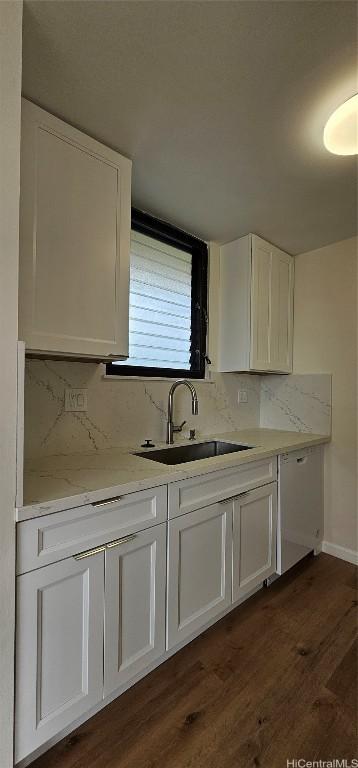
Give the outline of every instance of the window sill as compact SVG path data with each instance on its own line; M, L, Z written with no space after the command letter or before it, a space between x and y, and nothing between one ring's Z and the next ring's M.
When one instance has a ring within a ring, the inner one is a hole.
M121 382L128 381L139 381L162 382L167 382L174 383L177 379L174 377L161 377L139 376L122 376L114 374L108 374L104 373L102 376L103 380L117 381ZM181 381L184 378L194 384L199 384L203 383L208 384L212 384L214 383L213 379L208 376L202 379L195 378L187 377L179 377Z

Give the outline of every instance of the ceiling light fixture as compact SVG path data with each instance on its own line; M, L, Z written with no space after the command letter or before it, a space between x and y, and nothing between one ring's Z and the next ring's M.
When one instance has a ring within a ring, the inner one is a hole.
M324 145L329 152L339 155L353 155L358 154L358 93L345 102L335 110L328 120L325 126L323 135Z

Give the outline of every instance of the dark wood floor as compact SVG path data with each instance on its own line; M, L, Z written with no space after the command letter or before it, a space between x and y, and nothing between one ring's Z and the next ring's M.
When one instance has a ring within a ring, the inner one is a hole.
M32 768L242 768L248 766L270 768L286 768L286 759L327 760L337 758L350 760L357 755L357 614L356 567L323 554L307 559L268 589L263 590L181 651L32 764Z

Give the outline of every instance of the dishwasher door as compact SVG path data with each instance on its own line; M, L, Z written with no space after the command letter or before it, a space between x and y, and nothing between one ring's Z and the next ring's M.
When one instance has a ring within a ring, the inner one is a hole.
M281 575L311 551L319 547L323 537L323 451L320 445L281 455L279 459L278 525L277 540L277 573Z

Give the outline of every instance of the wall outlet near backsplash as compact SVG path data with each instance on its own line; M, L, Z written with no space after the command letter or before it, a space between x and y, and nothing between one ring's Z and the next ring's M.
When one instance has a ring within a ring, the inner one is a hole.
M248 403L248 392L245 390L239 390L238 393L238 402L239 404L243 404Z
M65 412L87 412L88 408L88 389L65 388Z

